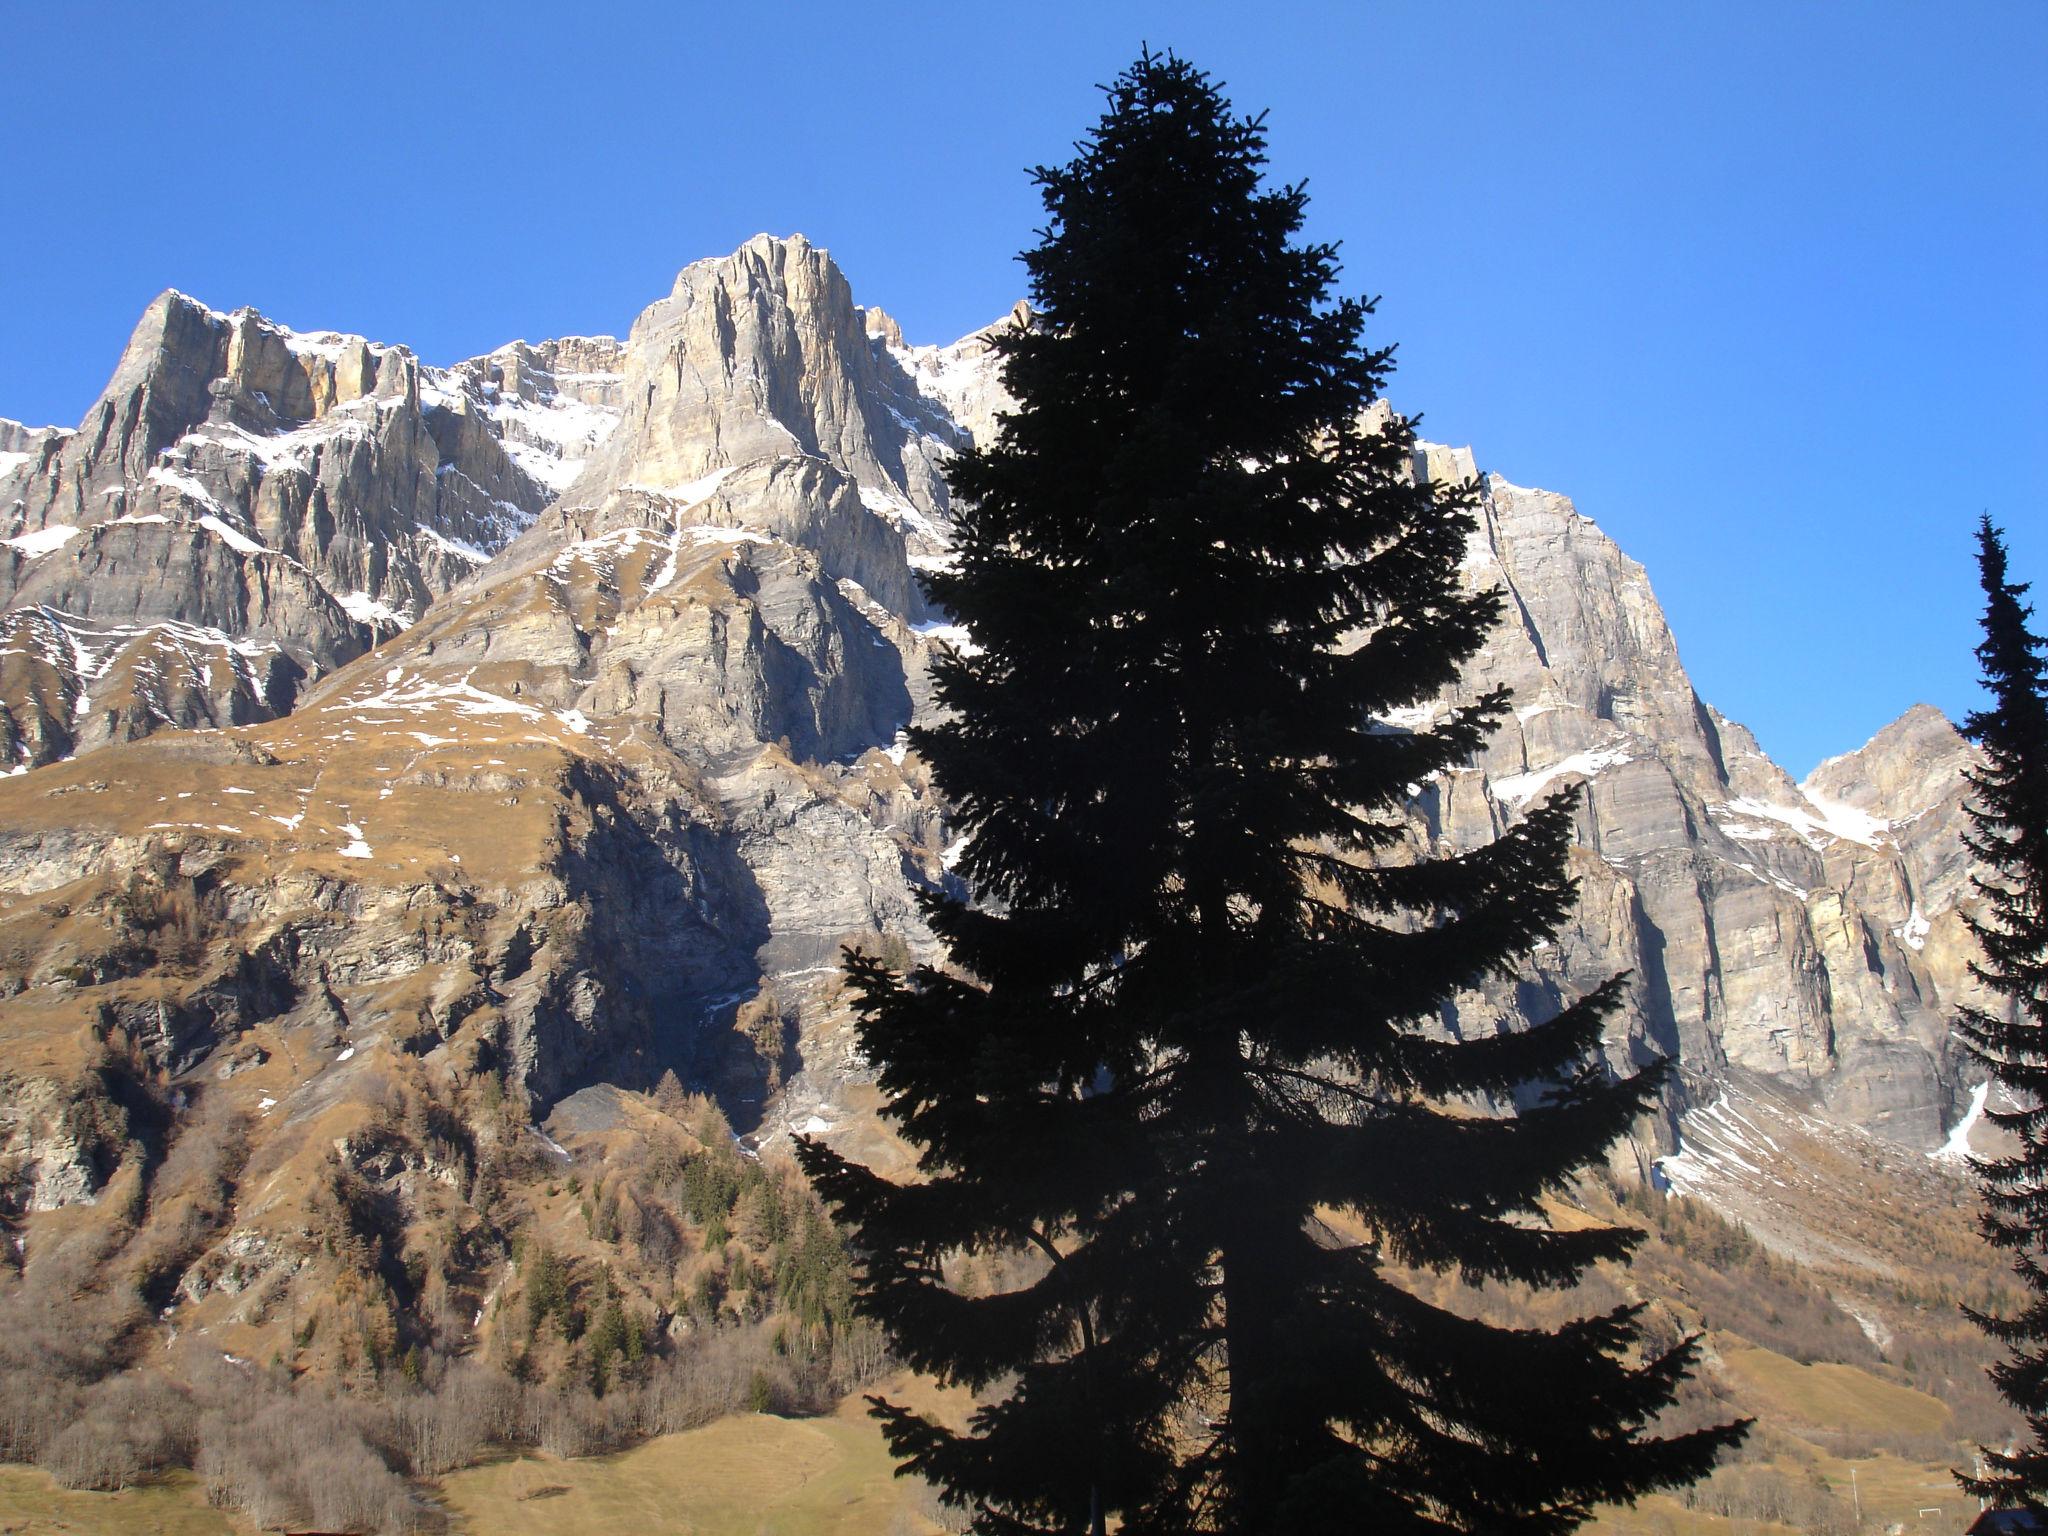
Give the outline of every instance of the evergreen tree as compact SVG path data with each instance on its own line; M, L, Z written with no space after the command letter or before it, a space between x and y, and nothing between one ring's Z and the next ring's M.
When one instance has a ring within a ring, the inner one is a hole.
M2031 1443L2011 1450L1985 1449L1986 1474L1961 1480L1973 1495L2048 1513L2048 1259L2048 998L2048 674L2044 674L2043 640L2027 628L2033 609L2021 600L2029 587L2009 581L2002 537L1986 516L1979 528L1981 584L1987 600L1978 655L1992 706L1968 716L1962 731L1983 753L1983 765L1965 773L1974 797L1965 808L1972 828L1964 840L1988 872L1972 881L1984 904L1977 914L1963 914L1985 957L1971 973L2010 1005L2002 1015L1966 1006L1955 1023L1971 1051L2021 1107L1987 1113L1989 1121L2013 1135L2017 1148L2008 1156L1976 1163L1987 1205L1979 1224L1990 1244L2009 1254L2031 1300L2010 1318L1969 1312L2011 1355L1990 1372L2000 1391L2027 1418Z
M1263 187L1263 120L1240 120L1204 74L1149 52L1107 89L1108 111L1068 165L1036 172L1051 221L1027 261L1036 320L997 340L1016 412L953 468L957 564L926 583L974 640L934 666L947 721L911 734L970 836L958 865L980 901L926 904L952 963L900 977L867 955L848 958L864 1046L922 1177L898 1184L807 1142L804 1166L858 1234L861 1298L913 1366L974 1387L1012 1383L962 1434L876 1398L892 1449L991 1532L1242 1531L1571 1530L1596 1504L1699 1476L1739 1428L1656 1439L1643 1428L1674 1395L1692 1345L1645 1358L1633 1307L1545 1331L1498 1328L1432 1306L1398 1282L1399 1265L1554 1287L1631 1250L1638 1233L1551 1230L1537 1203L1597 1160L1655 1094L1657 1069L1614 1081L1595 1064L1618 978L1538 1027L1495 1034L1444 1027L1451 998L1558 931L1574 895L1565 867L1575 796L1560 794L1488 847L1460 856L1406 857L1399 816L1415 782L1469 757L1507 702L1497 693L1413 732L1376 723L1440 694L1495 623L1499 599L1460 590L1471 494L1417 479L1411 422L1369 414L1391 357L1360 342L1369 303L1333 297L1335 248L1301 243L1303 189ZM1007 1255L1010 1280L983 1295L954 1284L961 1255ZM1316 1213L1346 1212L1369 1239L1342 1243ZM1519 1115L1474 1112L1516 1096Z

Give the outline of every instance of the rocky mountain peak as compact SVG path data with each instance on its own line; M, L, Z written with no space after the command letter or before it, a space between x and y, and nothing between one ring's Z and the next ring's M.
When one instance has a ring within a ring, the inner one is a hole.
M726 257L695 263L681 270L670 294L637 316L624 348L625 412L618 429L563 500L572 509L599 506L620 489L665 495L745 465L792 458L813 461L861 490L871 508L936 548L943 535L932 519L947 507L942 461L963 439L948 415L924 395L886 347L874 347L845 277L826 251L803 238L761 235Z
M1921 702L1881 729L1860 749L1822 761L1800 785L1805 792L1856 808L1891 823L1903 823L1954 795L1975 753L1953 723L1937 708Z
M9 430L0 465L0 752L28 767L169 726L221 726L263 720L290 708L302 686L405 626L534 520L576 441L587 452L618 412L579 405L590 419L571 423L535 390L503 407L479 369L426 370L410 350L335 331L299 332L247 308L225 314L173 289L147 305L106 387L75 432ZM573 358L603 357L596 342L570 345Z
M868 306L861 309L865 331L870 339L879 341L887 348L893 351L904 351L907 346L900 323L886 311L876 306Z

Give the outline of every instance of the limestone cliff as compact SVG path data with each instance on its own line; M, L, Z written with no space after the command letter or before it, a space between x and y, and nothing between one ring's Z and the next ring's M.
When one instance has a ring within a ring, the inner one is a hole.
M75 1128L78 1074L115 1046L179 1094L244 1114L270 1168L336 1144L338 1117L397 1083L523 1123L591 1083L646 1087L665 1066L716 1090L756 1140L797 1128L871 1141L871 1094L835 984L843 942L930 952L916 894L946 884L954 830L900 729L927 709L930 648L967 637L926 605L913 572L947 557L946 457L991 429L1006 405L985 331L947 348L911 347L808 241L763 238L685 270L626 336L522 343L440 370L394 348L160 298L80 430L0 433L0 585L10 637L0 648L0 732L24 772L0 781L0 1194L12 1212L94 1200L108 1172ZM1967 871L1955 841L1966 747L1926 709L1797 785L1695 693L1644 572L1563 497L1479 475L1470 451L1428 447L1416 472L1481 482L1466 579L1504 591L1507 615L1459 690L1510 689L1513 715L1471 767L1414 788L1414 837L1470 848L1561 784L1583 779L1577 917L1520 984L1460 999L1457 1028L1513 1027L1619 969L1638 978L1609 1046L1617 1058L1676 1053L1683 1070L1664 1123L1644 1127L1643 1158L1688 1152L1687 1126L1738 1079L1920 1150L1938 1145L1966 1097L1943 1019L1965 987ZM301 1218L269 1196L258 1223L275 1236Z
M75 432L10 430L0 478L0 755L29 767L162 728L241 725L287 713L303 687L406 625L526 526L616 419L615 344L607 338L516 348L446 370L424 368L409 351L335 333L298 334L245 309L226 316L172 291L146 309L107 387Z
M1796 786L1744 730L1704 703L1693 689L1644 572L1562 496L1520 488L1491 474L1483 478L1481 526L1466 555L1468 581L1504 591L1508 617L1464 676L1460 696L1508 687L1515 712L1469 769L1425 788L1417 807L1429 834L1461 848L1488 839L1535 799L1566 783L1584 782L1581 912L1559 958L1574 986L1621 968L1638 977L1629 1024L1634 1053L1676 1054L1689 1086L1679 1103L1711 1099L1729 1070L1776 1079L1846 1120L1915 1146L1935 1146L1967 1096L1948 1045L1947 1012L1967 990L1967 939L1955 908L1966 892L1958 834L1966 747L1936 711L1918 708L1866 746ZM1437 475L1473 476L1468 455L1430 449L1422 468Z

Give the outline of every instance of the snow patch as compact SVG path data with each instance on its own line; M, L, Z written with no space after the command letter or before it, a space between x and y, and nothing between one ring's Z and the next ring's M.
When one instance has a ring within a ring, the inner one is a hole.
M920 395L951 417L959 416L970 399L988 387L993 369L992 356L978 335L947 345L889 346L888 351L910 376ZM905 423L917 431L915 424Z
M442 551L472 564L487 564L492 557L482 550L461 540L452 538L423 523L416 523L416 530L431 543L439 547Z
M1875 848L1891 824L1847 805L1808 795L1806 808L1774 804L1749 795L1707 807L1715 820L1736 819L1774 823L1788 828L1808 847L1818 849L1828 840L1844 840ZM1760 840L1772 834L1765 830L1722 828L1727 835L1746 840Z
M1608 746L1575 753L1548 767L1494 780L1492 786L1496 800L1520 807L1531 800L1555 779L1567 774L1578 774L1591 778L1606 768L1617 767L1633 761L1634 757L1626 743L1618 742Z
M1770 871L1761 870L1750 864L1739 860L1724 860L1759 882L1772 886L1804 902L1810 897L1809 891Z
M267 547L235 528L218 516L209 514L199 517L198 522L239 553L249 555L272 553Z
M187 499L210 509L217 514L224 510L202 483L186 474L163 466L154 466L147 472L146 479L175 491Z
M944 621L927 621L911 625L914 632L927 638L944 642L950 645L963 657L971 657L983 654L985 650L973 642L968 626Z
M232 423L211 422L181 438L175 448L187 448L191 445L210 445L255 459L269 471L282 467L305 470L303 460L320 447L367 438L371 424L358 412L367 405L374 416L375 401L367 398L336 406L328 416L313 423L268 434L257 434Z
M502 446L518 467L557 496L577 478L591 455L609 438L624 414L617 408L591 404L548 390L537 401L499 395L481 407L499 427Z
M337 600L346 613L357 622L376 626L380 625L403 629L411 623L410 615L396 610L365 592L357 591L340 596Z
M687 508L707 500L739 466L727 464L691 481L679 485L669 486L638 482L627 483L620 489L682 504Z
M765 545L777 542L774 536L750 529L698 524L679 528L679 533L690 538L695 543L730 542L745 542Z
M1394 707L1386 710L1376 717L1375 723L1392 731L1420 732L1432 726L1444 709L1440 702L1433 700L1419 705Z
M1499 559L1489 535L1483 526L1470 535L1460 561L1460 570L1471 570L1499 565Z
M1969 1143L1970 1134L1983 1116L1988 1098L1990 1084L1988 1080L1973 1089L1969 1106L1964 1116L1952 1129L1942 1147L1929 1154L1930 1158L1949 1162L1962 1163L1972 1155Z
M324 712L347 710L358 714L386 710L417 713L449 708L466 717L508 715L536 723L541 717L541 710L474 686L467 678L456 684L438 684L418 679L409 684L391 683L388 679L383 692L367 697L349 698L323 707Z
M37 530L0 541L28 558L39 558L63 547L80 533L80 529L74 526L53 524Z
M1904 944L1916 951L1923 950L1931 928L1930 922L1916 902L1912 905L1907 922L1895 932Z
M901 532L918 534L930 539L942 540L948 535L945 526L915 506L900 494L861 483L857 488L860 500L868 511L880 517Z

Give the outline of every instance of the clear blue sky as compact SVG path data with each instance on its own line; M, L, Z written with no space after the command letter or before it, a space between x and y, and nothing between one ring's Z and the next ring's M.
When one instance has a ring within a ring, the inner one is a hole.
M2017 568L2048 591L2047 396L2048 4L1713 3L995 4L414 4L12 3L0 11L10 64L0 107L7 187L0 244L0 415L73 424L100 389L142 304L166 285L308 328L355 329L447 362L518 336L622 330L682 265L762 231L802 231L837 254L861 299L896 312L913 340L947 340L1002 313L1022 289L1013 258L1040 220L1024 168L1063 157L1141 41L1182 52L1226 82L1239 107L1269 109L1274 173L1310 183L1313 234L1343 240L1350 288L1385 295L1377 337L1401 343L1395 400L1509 479L1566 492L1648 567L1699 689L1797 774L1924 699L1956 715L1976 702L1970 525L1985 509L2010 529Z

